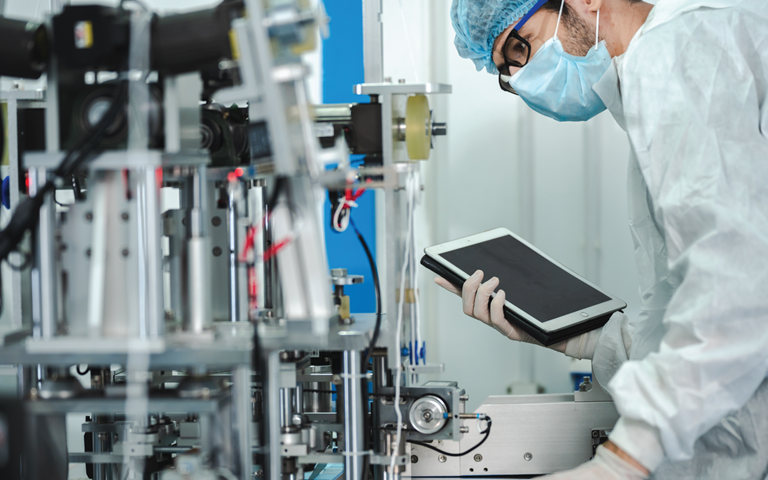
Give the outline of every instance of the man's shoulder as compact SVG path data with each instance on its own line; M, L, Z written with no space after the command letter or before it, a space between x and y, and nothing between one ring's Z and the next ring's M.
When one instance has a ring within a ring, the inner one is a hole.
M706 62L708 57L712 57L713 61L724 51L732 50L734 38L743 35L755 40L761 37L764 41L768 41L768 0L745 0L729 2L733 4L719 8L702 7L685 10L660 23L650 19L646 30L639 33L631 42L624 57L625 71L637 73L658 70L665 70L689 61Z

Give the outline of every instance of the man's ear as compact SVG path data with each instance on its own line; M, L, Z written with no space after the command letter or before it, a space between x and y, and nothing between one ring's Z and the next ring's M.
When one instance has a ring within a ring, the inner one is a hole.
M596 12L601 9L602 4L604 0L583 0L584 2L587 6L587 10L590 12Z
M602 5L605 2L602 0L567 0L568 5L573 8L577 11L594 13L601 9Z

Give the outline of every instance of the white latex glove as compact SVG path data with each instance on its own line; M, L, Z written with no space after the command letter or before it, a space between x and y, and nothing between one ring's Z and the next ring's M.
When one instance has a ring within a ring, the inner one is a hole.
M541 477L542 480L643 480L648 478L648 474L631 465L626 461L621 458L615 453L601 445L597 450L594 458L590 461L581 465L574 469L567 471Z
M506 298L505 290L499 290L491 302L491 295L499 284L499 279L494 277L482 284L484 273L479 270L466 280L461 291L443 277L436 277L434 282L451 292L462 297L463 309L465 314L493 328L503 335L511 340L540 345L533 337L509 323L504 316L503 308ZM565 351L565 342L561 342L563 349L557 348L560 344L550 347L560 351Z

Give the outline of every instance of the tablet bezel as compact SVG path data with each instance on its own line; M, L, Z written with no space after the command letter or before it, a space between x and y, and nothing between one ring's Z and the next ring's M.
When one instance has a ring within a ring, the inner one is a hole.
M511 236L565 272L610 298L608 301L543 322L529 314L509 301L505 301L506 306L516 314L533 324L536 328L548 332L553 332L568 327L589 321L592 319L608 313L626 308L626 303L592 283L550 257L531 244L505 228L497 228L488 231L476 234L441 244L425 248L425 253L442 265L462 278L465 282L474 272L465 272L441 256L442 253L455 250L491 240L507 235ZM491 295L495 297L495 291Z

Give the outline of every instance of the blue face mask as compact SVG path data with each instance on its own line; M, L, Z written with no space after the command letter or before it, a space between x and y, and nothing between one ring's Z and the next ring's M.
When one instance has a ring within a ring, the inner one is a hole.
M605 110L606 106L592 88L603 76L611 65L611 58L604 41L598 43L596 34L596 44L585 57L576 57L565 52L557 36L562 10L562 3L554 37L545 43L528 63L508 81L521 98L535 111L558 121L585 121ZM597 28L599 28L599 10L597 16Z

